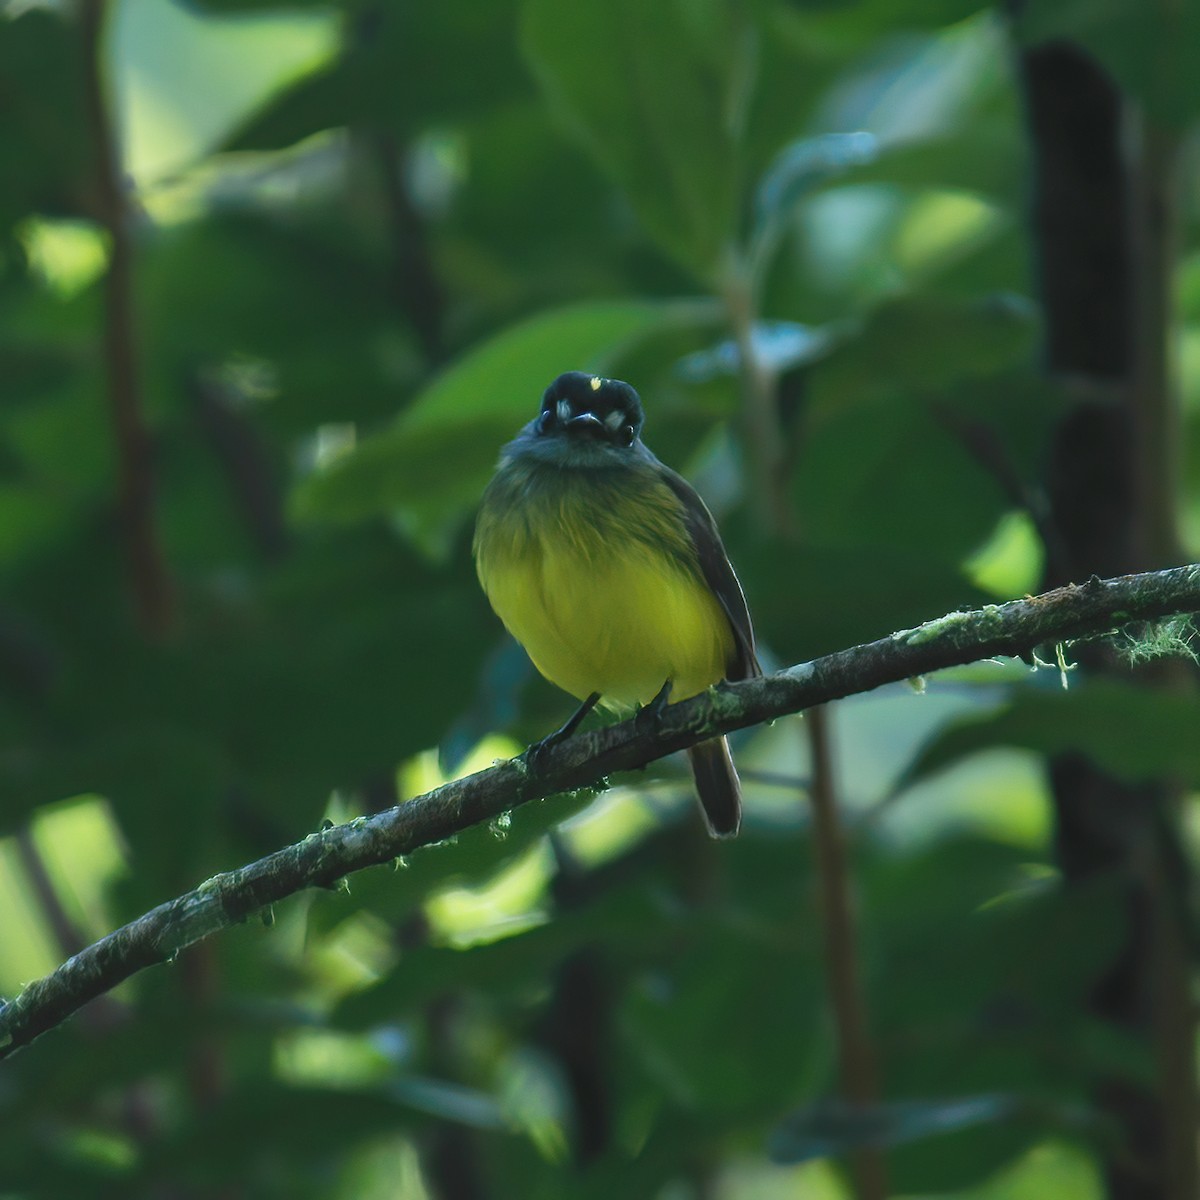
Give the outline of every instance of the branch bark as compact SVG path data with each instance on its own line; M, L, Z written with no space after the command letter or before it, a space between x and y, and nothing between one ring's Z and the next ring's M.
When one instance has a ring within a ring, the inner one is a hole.
M331 887L351 872L392 861L521 805L568 790L603 786L606 775L639 767L705 739L945 668L1002 655L1027 657L1040 645L1099 635L1134 622L1200 611L1200 566L1196 565L1071 585L1041 595L969 612L956 612L874 642L843 650L765 677L721 686L665 710L652 732L630 721L577 735L545 751L533 776L517 758L455 781L397 807L316 833L246 866L212 877L190 892L152 910L75 955L0 1008L0 1059L7 1057L145 967L171 960L183 949L307 887Z

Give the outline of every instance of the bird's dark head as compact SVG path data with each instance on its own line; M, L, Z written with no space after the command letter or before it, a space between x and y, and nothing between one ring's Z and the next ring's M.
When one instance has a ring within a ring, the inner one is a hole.
M524 430L511 449L531 457L565 466L596 466L613 465L644 453L639 440L644 418L641 402L636 391L628 383L572 370L561 375L545 390L539 415Z
M628 383L572 370L561 375L544 392L541 412L535 423L535 433L544 437L563 435L572 438L606 442L620 448L631 446L640 434L644 418L641 403L636 391Z

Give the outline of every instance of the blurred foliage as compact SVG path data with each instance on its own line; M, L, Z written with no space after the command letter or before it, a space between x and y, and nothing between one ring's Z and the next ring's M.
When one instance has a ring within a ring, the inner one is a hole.
M473 770L549 728L567 707L506 644L475 583L468 550L472 508L498 454L558 371L581 367L632 379L646 400L649 445L696 481L720 517L770 664L792 662L1037 584L1042 551L1024 511L1069 398L1039 377L1019 93L1008 65L1010 39L1080 38L1149 111L1182 130L1200 110L1191 9L1029 2L1014 32L984 3L553 0L431 3L115 0L103 51L114 125L125 132L137 308L134 338L155 454L155 512L177 612L165 640L139 629L117 513L115 456L105 393L103 276L113 251L99 224L80 29L64 6L0 5L0 578L0 908L0 990L9 993L112 924L317 827L437 785L442 762ZM27 1200L121 1196L369 1197L848 1196L838 1157L865 1138L886 1142L897 1195L1092 1200L1111 1137L1087 1107L1097 1078L1147 1079L1150 1047L1080 1015L1122 932L1106 883L1066 894L1009 776L935 772L997 746L1086 753L1132 780L1167 771L1196 787L1195 700L1090 684L1054 693L1045 676L950 683L934 719L916 697L892 706L882 732L851 702L837 716L848 742L873 729L869 794L848 789L862 902L862 959L888 1099L862 1128L840 1111L802 790L804 741L794 720L744 739L748 818L736 844L707 844L672 763L617 781L606 795L552 799L351 881L348 893L303 897L133 982L5 1065L0 1083L0 1195ZM769 537L753 516L759 478L740 435L737 365L726 305L747 286L756 304L754 340L778 377L794 540ZM1183 392L1200 399L1195 213L1188 214ZM1200 531L1194 471L1182 521Z

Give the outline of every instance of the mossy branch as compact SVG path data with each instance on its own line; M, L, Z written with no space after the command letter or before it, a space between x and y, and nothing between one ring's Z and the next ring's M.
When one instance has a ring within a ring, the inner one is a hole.
M154 909L81 951L0 1008L0 1059L10 1055L143 968L169 960L186 947L304 889L333 886L347 874L396 859L535 799L596 784L611 773L636 768L719 733L734 731L891 683L999 655L1030 657L1037 646L1093 636L1134 623L1200 611L1200 564L1087 583L1004 604L951 614L873 642L837 652L765 677L725 685L666 709L655 730L647 731L632 721L579 734L545 751L535 777L517 759L501 763L383 812L323 830L244 867L212 877L192 891Z

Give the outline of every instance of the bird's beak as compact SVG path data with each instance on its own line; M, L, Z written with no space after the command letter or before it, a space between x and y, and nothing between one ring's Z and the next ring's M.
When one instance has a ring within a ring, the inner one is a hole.
M583 412L567 421L565 427L567 431L574 433L585 434L593 436L603 436L607 431L603 422L593 412Z

